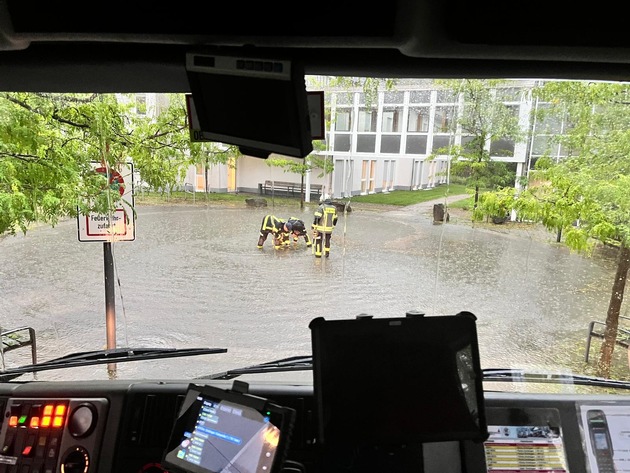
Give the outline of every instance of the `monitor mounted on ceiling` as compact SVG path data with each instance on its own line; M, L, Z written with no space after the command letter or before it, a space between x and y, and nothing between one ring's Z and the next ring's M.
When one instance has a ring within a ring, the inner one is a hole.
M303 68L299 62L284 58L278 58L197 53L187 53L186 69L193 100L201 130L206 139L238 146L243 154L266 158L272 153L288 156L303 158L313 151L308 104Z

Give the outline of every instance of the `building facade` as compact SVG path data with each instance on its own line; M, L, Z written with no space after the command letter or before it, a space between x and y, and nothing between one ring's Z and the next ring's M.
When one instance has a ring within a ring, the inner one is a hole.
M312 184L322 185L323 193L335 198L345 198L358 195L399 190L423 190L450 182L450 156L435 154L435 151L450 145L461 145L465 137L454 125L463 103L461 98L440 87L433 80L401 80L390 90L380 90L371 96L358 87L353 90L345 88L323 86L320 90L325 90L326 129L325 149L313 153L335 165L333 172L324 176L320 169L313 169L303 178L306 189ZM545 155L560 159L565 151L550 139L552 135L562 132L562 123L537 123L531 111L543 106L532 98L532 89L542 83L530 80L505 82L495 92L517 118L526 138L519 142L501 140L487 144L492 159L509 163L515 174L515 186L529 171L540 156ZM244 192L257 193L265 181L301 182L302 176L270 165L273 156L267 160L241 155L228 164L216 164L207 169L200 166L189 168L184 187L193 192Z

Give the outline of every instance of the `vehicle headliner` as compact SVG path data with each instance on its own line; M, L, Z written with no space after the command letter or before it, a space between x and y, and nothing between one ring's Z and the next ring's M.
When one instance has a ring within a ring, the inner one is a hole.
M627 80L630 76L630 41L618 3L598 3L597 8L553 7L547 2L529 2L507 8L504 3L424 0L402 0L384 3L380 9L343 1L313 7L295 2L222 3L218 8L214 2L164 5L144 1L126 2L113 1L86 7L84 1L44 2L0 0L0 91L81 92L189 92L185 68L185 53L190 52L227 52L303 61L306 75L444 78L450 77Z

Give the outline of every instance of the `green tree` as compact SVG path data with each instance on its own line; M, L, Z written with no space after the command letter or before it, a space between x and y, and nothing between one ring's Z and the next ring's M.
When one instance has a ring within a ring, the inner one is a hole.
M157 117L135 117L135 100L111 94L59 94L3 93L0 97L0 234L7 233L26 232L31 223L40 222L55 225L61 217L76 216L77 212L105 212L115 205L120 195L109 188L105 177L94 172L92 162L103 163L115 170L131 159L146 181L155 188L169 189L178 181L188 164L198 158L201 148L191 150L186 122L186 113L183 96L173 95Z
M504 162L492 160L490 149L499 154L510 153L497 148L497 144L504 140L519 141L523 139L523 133L513 109L505 105L500 88L507 82L498 80L481 80L465 79L463 80L440 80L435 82L462 99L462 109L453 108L451 120L447 126L453 137L459 131L462 136L462 144L444 147L433 151L430 160L439 155L447 155L450 162L450 175L460 177L466 185L474 190L474 208L478 206L480 189L493 189L514 183L514 174Z
M548 105L540 113L555 117L566 124L564 132L555 139L570 150L569 156L557 163L545 159L532 173L527 189L515 198L513 204L518 214L527 219L540 222L551 230L563 230L565 242L570 248L588 254L597 242L618 247L619 256L606 317L605 337L601 347L597 368L601 376L609 377L630 261L630 89L627 83L594 83L566 81L548 83L534 92Z
M187 114L184 95L180 94L160 95L159 109L153 114L146 115L126 114L129 124L125 129L125 152L133 161L136 170L140 172L142 178L150 187L163 193L169 192L183 180L188 166L200 159L203 154L203 143L195 147L191 146L188 126L186 122ZM134 96L129 96L132 101Z
M236 159L242 155L238 146L225 144L217 142L190 142L191 151L193 156L192 160L192 164L197 165L201 165L204 171L205 183L206 186L205 191L207 195L210 191L209 187L210 181L209 173L213 165L220 164L224 164L231 167L236 167Z
M399 81L398 79L388 78L360 77L338 76L307 76L307 87L311 89L323 90L332 89L344 89L348 90L361 89L364 95L366 105L371 106L378 103L378 93L382 90L393 90Z
M307 173L316 170L320 170L316 177L322 177L332 172L334 167L333 163L327 159L325 154L321 155L319 154L311 153L303 159L280 156L281 155L273 155L266 160L266 164L271 167L277 167L282 168L285 173L292 173L300 176L301 190L300 208L304 208L305 194L306 190L304 181ZM315 140L313 144L314 151L320 151L325 152L326 144L321 140Z

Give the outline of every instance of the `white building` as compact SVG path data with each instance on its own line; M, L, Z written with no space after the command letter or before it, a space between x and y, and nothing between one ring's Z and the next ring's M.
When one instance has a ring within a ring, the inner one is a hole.
M449 163L447 155L429 159L433 151L451 144L460 145L462 137L452 126L462 102L451 91L439 89L432 80L404 80L397 83L394 90L379 90L377 97L371 100L360 88L353 90L325 87L325 105L327 118L326 151L313 152L334 162L333 174L320 176L321 170L315 169L305 177L305 186L316 184L323 186L323 192L336 198L398 190L420 190L449 182ZM517 178L527 175L536 159L544 154L559 158L563 150L550 143L548 134L540 133L544 129L552 129L554 133L562 132L560 126L543 128L532 119L532 109L541 105L533 103L531 91L537 81L512 81L499 91L505 103L513 110L527 136L526 141L517 143L505 140L488 145L492 159L512 163ZM301 183L301 176L278 167L269 166L268 160L241 155L227 164L212 165L207 171L201 166L191 167L187 173L185 188L199 192L241 192L258 193L262 183L268 180ZM150 101L147 93L147 108Z

